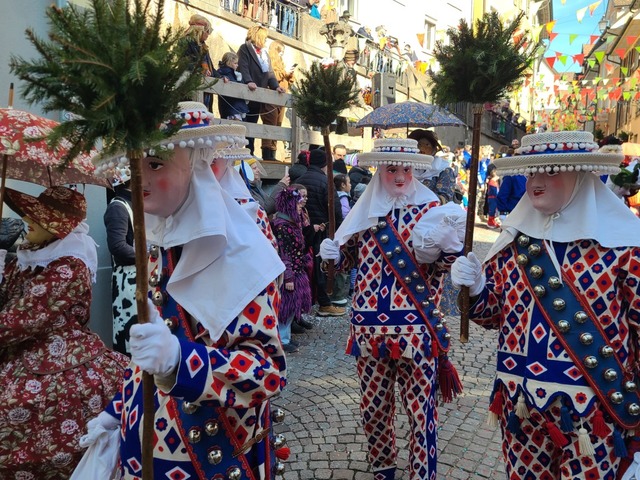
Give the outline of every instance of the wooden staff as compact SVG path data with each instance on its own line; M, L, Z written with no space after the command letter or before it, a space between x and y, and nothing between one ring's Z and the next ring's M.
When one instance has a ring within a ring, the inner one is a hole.
M334 203L335 188L333 178L333 160L330 142L330 127L322 127L322 132L324 143L325 153L327 164L328 198L328 213L329 223L328 238L334 239L336 227L335 212L335 201ZM330 296L333 292L335 269L334 260L329 260L327 266L327 278L326 293Z
M143 151L130 151L127 155L130 161L133 221L134 225L134 237L136 268L136 290L135 294L137 309L137 320L139 324L149 323L148 296L149 281L148 272L148 256L145 226L141 166ZM143 429L141 442L142 454L142 474L143 480L153 480L153 446L155 410L155 383L152 375L143 371Z
M480 130L483 111L483 104L473 104L473 111L474 120L473 127L472 152L468 186L468 201L466 221L466 228L464 244L464 254L466 255L473 250L473 240L476 210L478 165L479 161ZM470 302L469 287L462 287L461 292L461 308L460 339L461 343L467 343L469 336L469 316Z

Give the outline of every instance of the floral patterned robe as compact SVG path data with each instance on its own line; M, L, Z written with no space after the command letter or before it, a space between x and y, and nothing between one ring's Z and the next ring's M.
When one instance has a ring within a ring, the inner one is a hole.
M77 443L81 435L85 433L87 421L98 415L105 407L119 388L124 367L129 362L125 356L108 350L98 336L90 332L86 326L89 322L91 298L91 273L82 260L72 257L61 257L42 267L21 271L14 259L5 268L4 279L0 285L0 478L26 480L67 479L84 453Z

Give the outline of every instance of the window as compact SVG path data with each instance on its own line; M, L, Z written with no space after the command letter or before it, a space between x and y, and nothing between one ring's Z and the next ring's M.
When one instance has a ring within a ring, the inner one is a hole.
M429 52L433 49L435 40L436 28L435 22L428 18L425 18L424 27L424 41L422 47L425 52Z

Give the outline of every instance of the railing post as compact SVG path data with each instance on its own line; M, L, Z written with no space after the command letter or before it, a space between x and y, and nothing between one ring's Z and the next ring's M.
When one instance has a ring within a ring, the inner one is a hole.
M290 157L292 166L297 160L298 153L300 152L301 138L301 119L297 115L295 108L291 106L291 127L290 150L291 154Z

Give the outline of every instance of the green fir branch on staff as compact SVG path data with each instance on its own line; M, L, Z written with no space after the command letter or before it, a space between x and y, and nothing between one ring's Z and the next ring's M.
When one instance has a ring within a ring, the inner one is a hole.
M96 145L102 144L105 155L121 152L141 151L171 135L179 128L179 123L164 131L157 128L177 110L178 102L192 97L194 92L201 87L202 75L190 67L190 59L185 55L186 47L183 33L163 26L164 0L92 0L90 8L82 9L71 5L62 9L52 5L46 12L51 27L48 39L38 38L31 29L27 30L27 37L40 54L39 58L27 60L17 56L11 56L10 68L23 82L22 94L30 103L39 103L45 112L64 111L70 113L70 120L61 123L48 138L51 145L56 145L63 137L71 141L72 145L65 159L67 163L82 151L87 152Z
M292 94L296 113L306 124L323 129L327 129L337 118L341 112L347 108L357 100L359 93L356 87L356 82L354 77L348 73L344 67L337 65L332 65L325 68L318 62L314 62L308 71L303 71L300 78L292 87Z
M431 74L429 81L435 103L442 106L459 102L469 102L475 104L498 101L521 85L523 75L531 66L537 52L537 47L527 37L526 32L519 30L524 13L522 12L510 23L503 24L497 12L491 12L478 19L474 29L462 19L458 27L448 29L447 34L449 41L448 45L441 41L436 42L434 56L439 65L439 71Z

